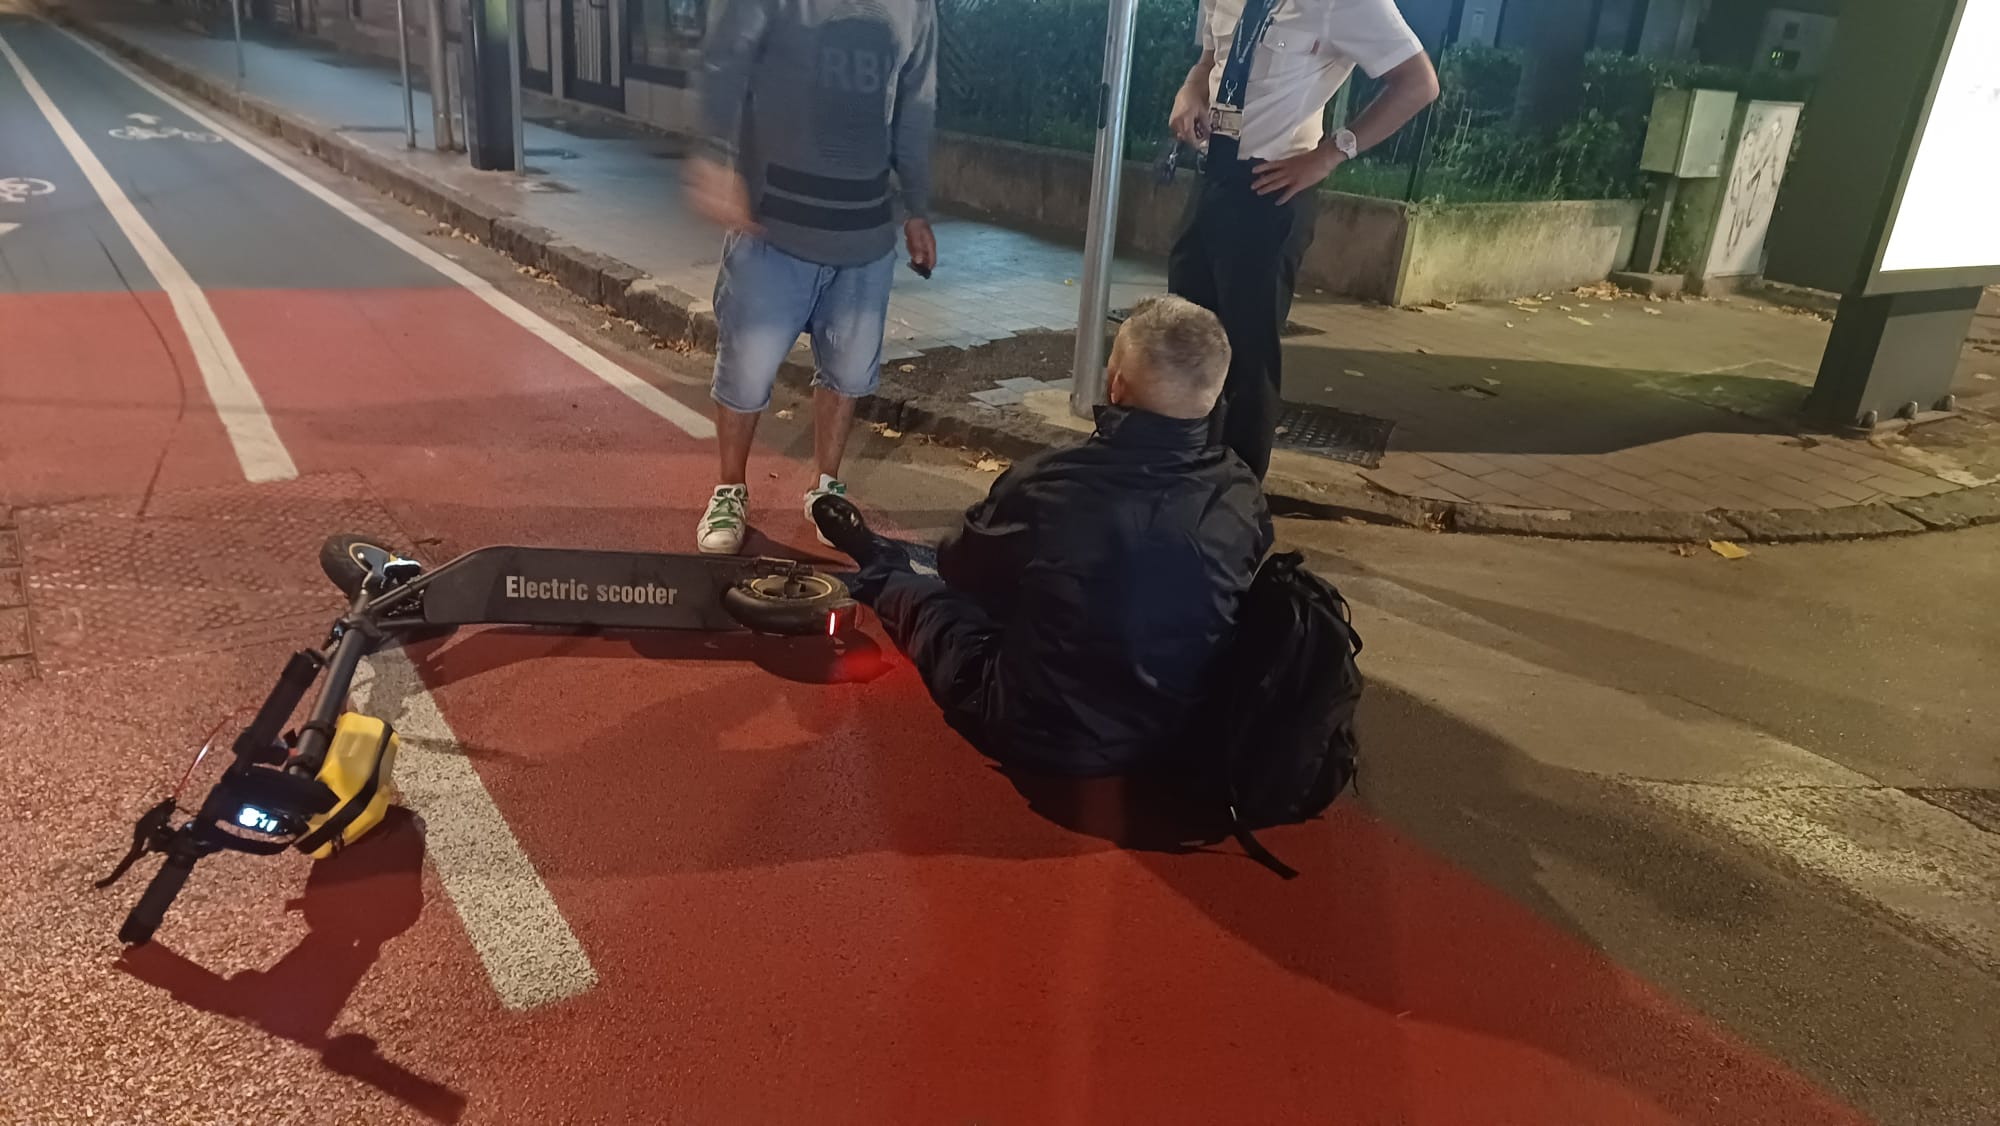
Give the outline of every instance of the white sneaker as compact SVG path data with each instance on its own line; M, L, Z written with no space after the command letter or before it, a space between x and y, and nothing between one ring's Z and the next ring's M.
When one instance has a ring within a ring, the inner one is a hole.
M747 485L718 485L712 494L698 528L697 545L700 552L710 554L738 554L742 548L747 524Z
M822 496L828 495L847 496L847 487L843 482L822 472L817 486L805 493L803 507L808 524L818 528L813 518L813 504ZM822 544L831 547L835 546L823 535L815 533Z

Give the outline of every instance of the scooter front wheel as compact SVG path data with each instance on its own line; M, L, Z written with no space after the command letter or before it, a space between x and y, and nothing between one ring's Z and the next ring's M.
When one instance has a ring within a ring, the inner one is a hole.
M319 560L323 574L344 594L351 599L357 596L380 566L387 561L398 558L397 553L372 537L350 533L329 536L322 544Z
M836 579L815 572L801 575L766 575L740 580L725 591L721 599L724 609L741 625L755 632L787 636L833 636L844 628L855 604L847 588Z

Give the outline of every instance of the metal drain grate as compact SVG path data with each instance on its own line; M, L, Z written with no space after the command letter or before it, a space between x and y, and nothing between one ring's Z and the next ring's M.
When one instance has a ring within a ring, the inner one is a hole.
M1274 446L1370 468L1377 467L1387 447L1395 422L1332 408L1287 403L1279 421Z

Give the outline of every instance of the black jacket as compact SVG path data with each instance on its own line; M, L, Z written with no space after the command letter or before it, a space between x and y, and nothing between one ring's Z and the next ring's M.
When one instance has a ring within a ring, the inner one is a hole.
M1271 520L1258 480L1234 453L1208 441L1208 424L1120 408L1104 408L1093 437L1080 446L1039 454L1012 467L939 550L939 572L947 584L974 597L1000 625L1002 637L984 709L990 752L1007 761L1070 773L1097 774L1131 769L1169 749L1184 727L1232 630L1239 600L1272 542Z

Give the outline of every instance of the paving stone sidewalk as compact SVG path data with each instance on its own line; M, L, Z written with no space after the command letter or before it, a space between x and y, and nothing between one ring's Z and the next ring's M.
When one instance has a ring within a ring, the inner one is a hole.
M1282 450L1269 481L1273 495L1310 509L1429 527L1597 538L1788 540L1908 533L2000 519L2000 297L1990 295L1959 372L1960 419L1872 441L1797 433L1792 422L1826 339L1823 320L1753 302L1655 302L1601 290L1427 310L1383 309L1302 294L1287 351L1286 398L1393 421L1388 453L1372 468ZM474 172L461 156L430 152L428 99L418 93L419 149L402 146L400 86L387 68L297 42L248 43L244 89L235 91L233 45L157 21L104 17L83 28L170 84L224 107L509 254L676 343L712 344L711 292L720 239L684 210L678 189L681 142L540 101L526 131L530 176ZM865 413L885 424L1019 455L1085 428L1067 409L1067 360L1081 253L1072 245L968 218L939 223L943 265L930 283L900 273L892 299L884 388ZM1157 263L1120 261L1112 301L1121 307L1164 287Z

